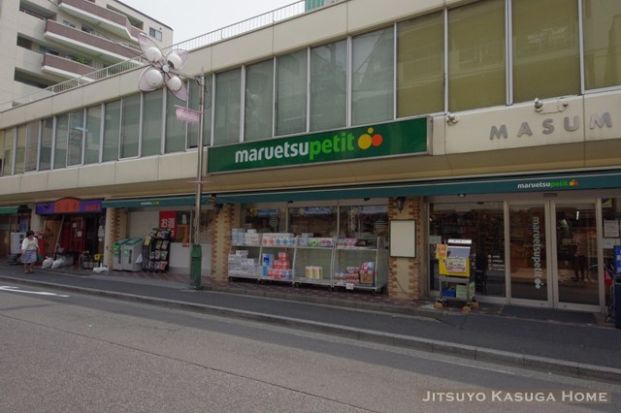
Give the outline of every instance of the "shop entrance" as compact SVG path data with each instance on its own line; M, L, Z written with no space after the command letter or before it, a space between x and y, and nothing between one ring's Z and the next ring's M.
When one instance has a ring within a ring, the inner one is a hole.
M596 203L589 201L541 201L526 203L509 203L509 259L510 263L508 296L512 303L537 305L568 309L580 309L598 311L600 303L597 246Z

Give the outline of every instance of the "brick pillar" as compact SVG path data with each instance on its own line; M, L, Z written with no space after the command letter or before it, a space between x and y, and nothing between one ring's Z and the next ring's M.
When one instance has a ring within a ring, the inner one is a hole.
M424 220L424 200L419 197L415 198L406 198L402 211L399 210L398 205L397 198L391 198L389 201L389 219L396 219L415 220L416 240L415 239L416 258L401 258L389 257L388 295L394 298L411 300L418 299L424 296L426 289L426 267L425 262L426 252L424 239L425 235L426 222Z
M240 217L240 206L236 205L226 204L221 207L217 213L210 230L211 234L211 254L212 260L211 275L215 281L226 281L228 278L228 258L231 248L231 230L239 225Z
M112 244L119 240L127 237L128 225L128 213L126 209L111 208L107 208L106 213L104 243L104 251L103 264L109 268L111 267L112 261Z

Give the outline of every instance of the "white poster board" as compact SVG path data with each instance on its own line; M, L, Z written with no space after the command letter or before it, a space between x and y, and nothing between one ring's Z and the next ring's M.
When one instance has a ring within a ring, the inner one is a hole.
M414 258L415 256L416 239L415 226L415 220L392 220L390 223L390 255L393 257L397 257Z

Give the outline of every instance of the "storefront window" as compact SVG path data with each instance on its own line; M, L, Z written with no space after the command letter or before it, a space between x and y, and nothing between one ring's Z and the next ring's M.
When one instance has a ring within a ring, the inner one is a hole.
M251 204L249 205L245 205L242 209L242 222L245 229L253 229L260 233L282 232L286 232L286 208L276 206Z
M124 97L122 101L122 116L121 139L121 158L134 157L138 156L139 135L140 121L140 94L136 94L130 96Z
M278 57L277 62L277 78L276 135L285 135L302 132L306 130L307 63L307 52L305 49L288 55Z
M448 64L449 82L449 111L458 111L483 107L505 104L506 85L505 80L505 18L504 1L498 0L488 0L450 10L448 23L449 31L449 60Z
M604 276L605 292L607 306L612 303L612 292L614 276L616 272L615 263L614 246L621 246L621 196L613 198L606 198L602 199L603 234Z
M101 134L101 106L98 105L87 109L86 130L85 164L99 163L99 154Z
M84 114L83 110L70 112L69 119L69 124L70 124L68 136L68 147L67 166L78 165L82 163L82 153L84 130Z
M39 155L39 170L49 170L51 167L52 147L53 135L53 131L54 123L53 118L47 118L42 121L41 138L40 148Z
M245 95L245 125L244 129L245 137L245 141L252 141L267 138L272 136L273 101L273 80L274 76L273 69L273 60L267 61L251 65L246 68Z
M24 167L25 149L26 143L27 129L26 125L17 127L17 135L15 155L15 174L20 174L24 172Z
M216 74L215 108L214 133L214 145L219 145L239 143L240 135L241 84L241 69L237 69L226 72Z
M165 146L165 153L170 153L184 151L186 147L185 135L186 131L186 123L177 119L176 114L176 110L177 106L186 107L186 102L179 99L169 91L167 91L166 100L166 123Z
M311 49L310 84L310 127L311 131L326 130L344 127L346 123L347 74L347 44L345 40L317 47Z
M399 24L398 29L397 82L398 116L401 117L440 112L444 111L444 13L436 13Z
M105 109L104 137L103 148L103 161L113 161L118 159L120 123L120 117L121 101L117 100L106 104Z
M388 237L388 209L386 205L367 205L363 206L341 206L339 209L339 229L338 238L356 239L357 245L362 246L377 247L379 237L385 241Z
M394 30L393 27L359 36L353 38L352 63L352 111L351 116L353 125L377 122L393 119L394 74Z
M203 143L206 147L211 144L211 138L212 114L213 82L213 77L210 73L210 75L205 75L204 92L203 122ZM191 131L194 126L190 128Z
M598 269L597 260L597 246L595 202L577 202L565 203L559 202L555 204L556 218L556 239L558 298L558 302L598 305L599 301Z
M512 2L513 30L513 61L514 101L519 102L531 100L537 97L543 98L578 94L580 90L580 64L578 34L578 17L577 2L573 0L521 0Z
M156 90L145 94L144 93L143 114L142 147L142 156L147 156L160 154L161 150L162 124L163 90Z
M308 207L295 207L289 208L289 231L295 235L308 234L313 234L312 237L337 237L337 208L333 206L328 206L318 207L310 206Z
M471 240L470 261L471 271L474 275L477 294L492 296L505 296L504 214L503 209L503 204L499 202L480 202L478 203L440 203L432 204L430 210L429 236L430 248L430 261L429 272L430 289L435 290L439 288L438 274L439 267L435 254L436 244L446 243L451 239L458 239Z
M39 121L30 122L27 126L27 133L26 140L25 153L24 168L25 172L35 171L37 168L38 145L39 139Z
M583 0L583 18L585 73L586 89L604 88L621 84L621 3L617 0Z

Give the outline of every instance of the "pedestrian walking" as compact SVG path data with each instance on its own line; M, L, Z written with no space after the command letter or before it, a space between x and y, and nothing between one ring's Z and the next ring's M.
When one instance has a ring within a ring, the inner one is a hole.
M24 265L24 273L33 273L33 264L37 261L39 248L38 241L34 235L34 231L28 231L26 234L26 238L22 241L21 250L21 260Z

